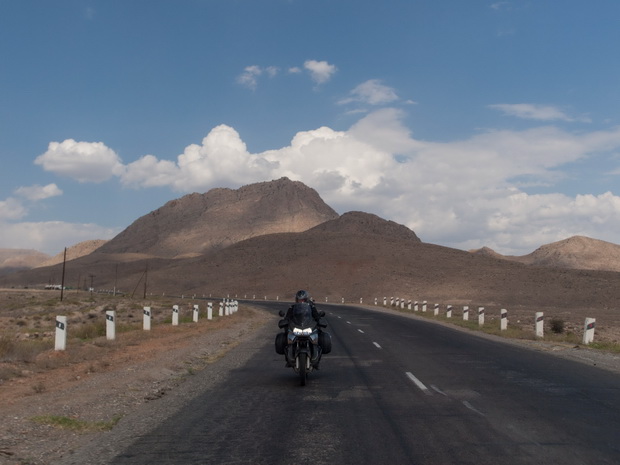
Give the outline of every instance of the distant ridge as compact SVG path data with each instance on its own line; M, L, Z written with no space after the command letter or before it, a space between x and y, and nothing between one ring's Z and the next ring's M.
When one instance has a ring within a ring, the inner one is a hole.
M0 249L0 274L7 274L22 270L30 269L39 265L50 258L50 256L38 251L30 249Z
M76 259L89 254L93 252L107 242L106 240L87 240L67 248L67 253L66 257L67 261ZM55 265L63 262L64 258L64 249L63 251L39 264L35 267L42 267Z
M224 188L213 189L204 194L190 194L167 203L162 207L138 219L98 251L104 253L138 253L167 258L177 258L197 256L214 249L220 249L249 238L266 234L304 231L324 222L338 217L337 213L322 200L316 191L297 181L282 178L278 180L248 185L235 190Z
M620 271L620 245L583 236L572 236L572 237L556 242L541 246L532 253L521 256L508 256L502 255L486 247L471 252L475 254L490 256L529 265L573 269L595 270Z

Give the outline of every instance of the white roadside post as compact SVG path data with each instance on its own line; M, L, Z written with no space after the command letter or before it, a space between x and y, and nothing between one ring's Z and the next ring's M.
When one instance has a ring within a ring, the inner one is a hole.
M467 306L463 306L463 321L468 321L469 319L469 307Z
M360 297L360 302L359 302L361 306L363 303L363 298Z
M375 296L374 303L374 305L377 306L378 304L378 300Z
M422 304L422 312L426 312L427 310L427 301L423 301Z
M479 326L483 326L484 324L484 307L478 307L478 322Z
M439 314L439 304L434 304L434 316L438 316Z
M507 330L508 323L508 319L507 317L508 313L506 309L501 309L500 312L500 330L503 331Z
M394 297L391 297L390 300L390 306L393 306L394 304Z
M178 326L179 324L179 306L177 305L173 305L172 312L172 325L174 326Z
M414 311L417 312L419 311L419 306L418 301L414 301Z
M224 305L222 301L220 301L219 304L219 316L223 316L224 315L223 310L223 305Z
M207 314L207 318L208 320L212 320L213 316L213 310L212 303L210 302L208 303Z
M403 309L405 308L405 300L403 299L401 299L400 308Z
M149 307L145 306L144 308L143 306L143 330L151 330L151 307Z
M62 351L66 350L67 334L67 316L57 316L56 319L55 345L55 351Z
M446 316L446 318L452 318L452 305L447 305Z
M116 329L116 311L106 311L106 336L107 340L115 340L116 333L115 329Z
M412 310L412 302L410 298L408 301L407 309L409 310Z
M584 328L583 343L587 345L594 341L595 324L595 318L592 318L586 317L585 320Z
M540 338L544 337L544 313L542 312L536 312L535 317L535 331L536 337L540 337Z
M193 322L198 322L199 312L199 306L198 304L194 304L193 307Z
M384 295L383 301L383 305L384 307L387 306L387 299Z

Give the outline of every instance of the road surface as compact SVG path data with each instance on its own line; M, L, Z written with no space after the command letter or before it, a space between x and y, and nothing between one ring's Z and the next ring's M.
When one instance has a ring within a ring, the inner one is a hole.
M327 324L333 340L333 352L323 358L320 371L310 373L307 385L302 387L292 369L284 367L283 356L275 354L274 345L278 310L287 304L264 304L273 310L274 324L264 329L259 343L242 344L234 350L246 352L247 362L232 371L115 458L113 464L213 464L224 465L251 464L529 464L620 464L620 375L547 354L480 337L444 326L389 313L380 313L351 306L325 306ZM208 369L196 376L209 376Z

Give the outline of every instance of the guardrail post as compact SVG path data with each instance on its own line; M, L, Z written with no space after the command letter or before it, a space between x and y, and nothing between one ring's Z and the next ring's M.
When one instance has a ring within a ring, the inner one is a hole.
M478 307L478 322L479 326L483 326L484 324L484 307Z
M507 330L508 322L508 313L506 309L501 309L500 312L500 330L502 331Z
M198 304L194 304L193 307L193 322L198 322L199 310L199 306Z
M446 318L452 318L452 305L447 305L446 314Z
M544 337L544 313L542 312L536 312L535 317L535 332L536 336L541 338Z
M172 325L174 326L178 326L179 322L179 306L177 305L173 305L172 312Z
M468 321L469 319L469 307L467 306L463 306L463 321Z
M62 351L66 350L67 332L67 316L57 316L56 319L55 345L55 351Z
M151 307L149 307L145 306L144 308L143 306L143 330L151 330Z
M116 311L106 311L106 336L107 340L115 340L116 330L115 332L116 324Z
M212 320L213 316L213 309L212 304L210 301L207 305L207 318L208 320Z
M583 343L587 345L594 341L595 324L595 318L591 318L587 317L585 319L583 339Z

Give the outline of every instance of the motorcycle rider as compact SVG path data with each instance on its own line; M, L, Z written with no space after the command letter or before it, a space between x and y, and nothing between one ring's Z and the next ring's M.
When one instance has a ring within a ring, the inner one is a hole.
M313 299L311 299L307 291L303 290L299 290L295 296L295 303L307 303L310 305L312 312L312 316L318 323L321 317L314 303ZM285 318L288 320L292 316L293 306L291 305L287 310Z
M323 332L321 328L320 317L325 314L318 311L313 301L307 291L303 290L299 290L295 296L295 303L308 303L310 306L312 314L312 318L317 322L319 338L323 338L322 334ZM294 305L291 305L287 310L284 319L288 322L292 318ZM284 330L285 334L287 334L289 330L287 324ZM318 362L314 365L317 370L320 364ZM288 361L286 366L289 366Z

